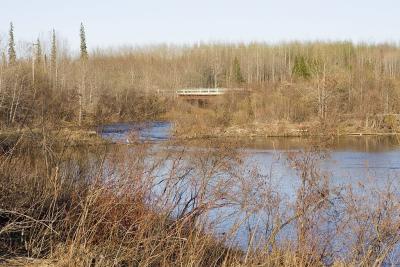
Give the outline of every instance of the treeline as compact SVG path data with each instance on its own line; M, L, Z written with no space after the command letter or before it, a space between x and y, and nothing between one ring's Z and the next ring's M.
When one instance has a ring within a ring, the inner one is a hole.
M157 118L165 112L166 100L157 97L152 91L146 93L133 83L130 77L126 79L121 71L119 63L110 61L104 61L102 57L89 54L87 49L85 29L82 23L80 30L80 53L78 57L69 52L67 48L61 46L54 30L48 43L38 38L35 42L26 44L22 50L28 55L19 57L15 41L13 24L11 22L7 47L1 51L2 57L0 69L0 126L5 127L20 127L25 126L36 127L45 123L54 126L72 125L79 126L90 125L107 121L132 120L144 120ZM44 48L47 44L49 48L47 52Z
M188 87L208 87L247 88L252 90L252 95L245 98L230 99L223 106L230 107L223 112L239 112L245 105L249 115L244 121L267 121L282 120L298 123L312 121L336 123L346 121L374 127L376 118L382 115L399 113L400 48L391 44L354 44L350 42L318 42L302 43L296 42L271 45L264 43L238 44L202 44L187 46L172 46L162 45L146 47L95 50L87 53L85 31L81 24L81 37L80 58L69 52L58 50L56 33L48 40L49 52L43 49L45 41L39 40L31 45L33 53L29 56L19 57L15 49L14 33L11 25L7 47L2 50L2 61L0 71L0 119L2 125L11 125L23 122L37 122L41 120L61 121L79 124L110 120L132 120L156 118L167 112L175 100L162 97L160 92Z

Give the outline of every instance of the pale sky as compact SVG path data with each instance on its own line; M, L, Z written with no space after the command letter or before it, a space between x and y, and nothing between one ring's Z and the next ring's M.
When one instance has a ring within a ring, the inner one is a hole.
M53 28L74 47L78 45L80 21L85 24L88 44L89 48L128 45L142 45L158 43L189 44L201 41L208 42L248 42L252 41L275 42L298 40L347 40L373 42L398 42L400 38L400 0L241 0L141 0L4 0L0 0L0 37L4 40L7 36L10 21L14 22L16 40L33 41L38 35L47 36L49 31Z

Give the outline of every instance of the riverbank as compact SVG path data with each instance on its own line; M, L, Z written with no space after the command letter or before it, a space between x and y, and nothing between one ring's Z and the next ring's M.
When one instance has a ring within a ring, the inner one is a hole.
M66 127L59 129L45 129L47 130L36 128L32 129L28 128L20 129L5 129L0 132L0 146L4 148L10 147L20 141L29 141L33 145L44 141L49 142L56 145L71 146L90 145L95 145L104 144L108 142L99 136L96 131L90 129L71 127Z
M377 219L381 218L382 210L388 211L383 225L377 224L391 236L397 233L398 225L397 200L392 191L383 191L387 207L375 206L373 202L357 195L337 195L339 188L355 186L367 181L363 173L357 172L365 161L374 163L373 168L382 171L378 178L387 177L386 169L399 169L398 152L361 157L349 154L345 158L342 153L332 155L333 170L343 171L342 175L332 171L330 178L332 191L327 189L325 171L319 172L317 166L325 157L319 151L295 152L285 155L285 159L277 160L281 153L255 152L255 165L249 165L228 140L216 139L196 140L203 146L200 150L178 139L175 146L166 150L153 149L141 142L118 146L93 146L86 150L82 147L60 150L41 149L39 154L29 153L30 144L21 142L16 149L2 158L0 186L0 225L3 229L0 250L0 266L108 266L113 265L176 266L251 266L263 264L270 266L295 266L302 265L319 266L329 261L333 265L359 265L360 261L367 263L375 261L375 255L367 256L361 260L339 253L325 256L324 251L330 244L324 240L342 241L344 236L357 236L358 222L364 222L364 214L376 208ZM113 125L104 132L110 136L114 135L124 141L135 131L133 136L167 140L169 135L162 137L173 124L168 122L156 122L143 125L125 123ZM300 238L290 235L290 228L295 226L311 238L294 244L289 242ZM327 224L318 218L327 218L327 223L336 222L335 229L348 229L347 233L335 232L328 236L323 230ZM278 224L260 234L257 229L264 229L264 214L270 214ZM347 220L339 218L330 210L344 207L350 201L360 201L344 211ZM300 180L318 182L306 184L304 190L307 194L304 198L296 194ZM299 209L292 202L308 210L307 216L289 217ZM307 219L317 233L301 228L303 219ZM385 185L386 180L380 178L378 183L371 184L374 190ZM356 166L356 175L349 179L349 166ZM340 249L346 250L359 244L343 244ZM250 213L249 219L245 221L239 220L245 212ZM285 171L285 166L292 172L295 167L299 171L297 175ZM277 138L284 142L303 138ZM274 171L262 170L263 166L273 166ZM286 214L281 214L279 207L290 211ZM375 234L367 232L374 240L378 240ZM338 165L342 158L346 159L346 164ZM348 217L355 229L348 227ZM334 202L340 197L344 202ZM232 213L232 206L239 208ZM219 214L215 218L208 214ZM274 238L279 234L280 241ZM363 138L354 138L363 142Z
M252 139L267 140L273 138L303 138L318 137L327 138L353 136L400 136L400 132L391 132L386 129L379 130L375 129L358 127L338 127L336 130L328 127L323 127L318 123L306 123L298 124L282 122L268 123L253 123L249 124L233 125L226 127L215 127L200 125L193 125L189 128L182 127L178 122L167 122L167 126L163 120L160 128L151 134L147 133L143 138L150 141L167 140L172 137L176 140L184 141L213 139L218 140L245 140ZM6 129L0 132L0 143L2 147L10 147L21 139L30 141L32 144L41 142L44 140L53 144L66 146L97 145L110 143L125 143L128 137L124 137L124 140L112 140L107 138L107 134L101 134L93 127L77 127L67 126L59 129L49 129L45 130L37 128L31 129L27 128L21 129ZM117 123L115 122L106 127L116 128L122 127L124 131L140 131L140 129L146 129L147 124L127 123ZM139 138L138 132L130 134L129 138ZM114 134L114 130L118 131L118 129L112 129L110 134Z
M362 127L348 127L341 125L337 127L331 127L323 125L317 122L312 122L299 124L283 122L275 122L273 123L253 123L237 125L233 125L225 127L196 127L193 125L191 129L186 127L186 129L177 127L176 131L174 133L176 137L187 139L218 138L257 138L280 137L295 137L336 136L393 136L400 135L400 131L389 129L378 129Z

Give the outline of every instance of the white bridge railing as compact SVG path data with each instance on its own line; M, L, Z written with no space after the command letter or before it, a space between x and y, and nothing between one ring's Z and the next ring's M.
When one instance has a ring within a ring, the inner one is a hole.
M179 96L212 96L221 95L225 93L227 89L223 88L189 88L187 89L182 89L176 90L176 94Z

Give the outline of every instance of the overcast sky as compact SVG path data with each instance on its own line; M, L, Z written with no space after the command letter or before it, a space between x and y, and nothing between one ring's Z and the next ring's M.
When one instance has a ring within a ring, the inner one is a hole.
M81 21L86 25L88 48L157 43L189 44L204 41L234 42L241 41L247 42L256 41L277 42L295 40L346 40L376 42L398 42L400 38L400 0L394 0L240 0L124 0L0 0L0 37L6 38L10 20L14 23L16 40L33 41L38 35L47 36L49 31L54 27L60 36L69 40L70 46L77 46L79 41L79 26Z

